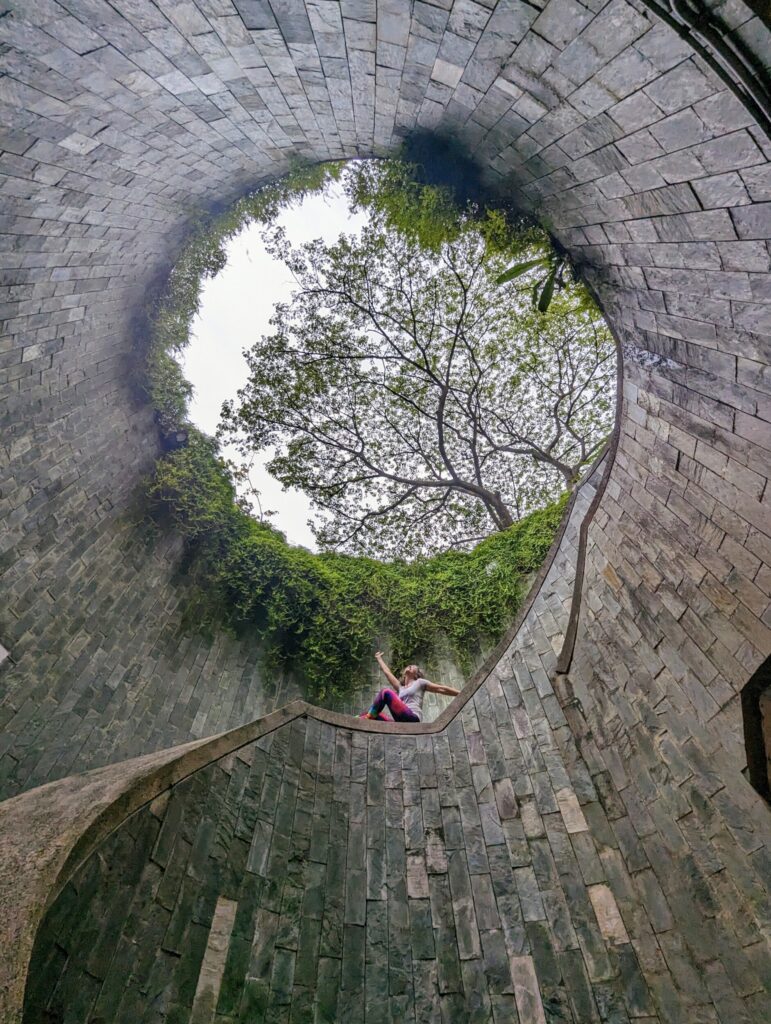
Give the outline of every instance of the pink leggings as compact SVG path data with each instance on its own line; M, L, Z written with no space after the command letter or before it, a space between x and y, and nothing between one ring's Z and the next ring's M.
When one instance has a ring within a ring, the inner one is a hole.
M395 721L419 722L420 718L403 702L393 690L384 688L379 691L367 713L363 717L386 720L379 714L387 705Z

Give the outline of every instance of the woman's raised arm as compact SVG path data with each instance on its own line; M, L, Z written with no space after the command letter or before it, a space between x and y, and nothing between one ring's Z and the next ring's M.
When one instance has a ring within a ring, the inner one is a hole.
M375 655L375 658L381 670L391 684L395 687L398 693L400 685L398 680L385 662L382 651L378 651Z
M451 687L429 681L425 689L430 692L454 697L460 694L460 690Z

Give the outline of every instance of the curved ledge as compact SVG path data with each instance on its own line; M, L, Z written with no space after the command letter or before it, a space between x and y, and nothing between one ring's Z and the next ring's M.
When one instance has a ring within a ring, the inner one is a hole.
M760 62L737 33L728 31L718 18L699 0L641 0L645 6L693 48L708 65L742 102L768 137L771 138L771 86L768 75ZM760 17L768 20L770 11L761 12L759 0L744 0Z
M109 834L139 808L205 766L307 713L308 705L297 700L260 719L225 733L59 780L4 802L0 807L0 939L2 948L12 952L0 960L0 1019L8 1024L20 1020L27 970L39 921L76 869Z
M443 732L482 686L516 636L538 596L555 561L582 490L600 470L608 449L600 454L571 497L551 547L511 627L459 695L436 720L429 723L381 723L358 719L296 700L266 716L231 731L52 782L0 804L0 944L11 953L0 961L0 1019L10 1024L21 1019L27 969L39 923L68 880L103 840L132 814L181 781L207 765L304 716L350 731L404 735L429 735Z
M596 472L602 459L607 455L607 463L593 499L581 523L579 537L575 576L569 616L562 647L557 660L556 671L559 675L565 675L569 670L571 665L576 642L583 589L589 528L598 510L610 478L620 439L623 404L623 348L612 326L610 318L606 317L606 322L614 338L616 347L616 404L613 430L606 445L590 471L590 476ZM599 308L602 308L599 299L592 289L593 296Z

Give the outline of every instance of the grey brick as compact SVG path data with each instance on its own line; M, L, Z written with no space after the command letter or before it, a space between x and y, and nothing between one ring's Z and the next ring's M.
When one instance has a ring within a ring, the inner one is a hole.
M692 61L687 61L665 73L653 83L646 86L645 93L651 99L665 112L672 113L690 105L712 94L715 90L711 82L696 66Z

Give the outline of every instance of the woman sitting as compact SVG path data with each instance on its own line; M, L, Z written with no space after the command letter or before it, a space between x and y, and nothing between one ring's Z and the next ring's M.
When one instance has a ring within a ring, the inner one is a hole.
M375 657L382 671L394 689L386 688L379 691L370 709L358 717L374 720L390 721L381 713L387 706L395 722L422 722L422 712L423 696L426 691L454 697L458 695L460 691L454 688L431 682L424 678L418 665L411 665L404 669L400 681L392 672L384 660L383 653L378 651Z

